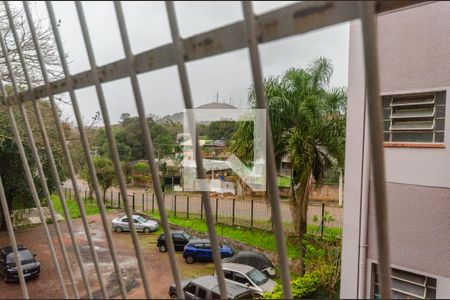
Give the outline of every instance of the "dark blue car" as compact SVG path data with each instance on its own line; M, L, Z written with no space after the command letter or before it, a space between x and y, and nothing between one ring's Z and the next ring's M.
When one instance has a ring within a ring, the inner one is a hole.
M183 252L183 256L188 264L194 263L196 261L213 261L211 245L210 240L206 239L193 239L186 245ZM224 245L220 245L220 253L222 258L234 256L234 251L231 247Z

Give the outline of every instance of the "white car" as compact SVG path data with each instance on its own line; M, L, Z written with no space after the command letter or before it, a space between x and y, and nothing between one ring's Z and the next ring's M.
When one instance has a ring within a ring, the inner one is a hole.
M159 226L158 222L148 219L143 216L139 215L132 215L133 221L135 225L136 231L140 231L145 233L149 233L158 230ZM112 229L117 232L127 231L131 230L129 228L128 216L124 215L123 216L116 218L112 220Z
M250 288L254 291L259 294L266 292L272 292L276 285L276 283L259 270L253 267L247 265L232 263L223 263L222 268L224 272L225 279L233 282L239 285Z

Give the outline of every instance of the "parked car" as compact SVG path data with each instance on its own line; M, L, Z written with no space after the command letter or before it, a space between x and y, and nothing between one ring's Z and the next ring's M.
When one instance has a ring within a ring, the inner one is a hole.
M184 248L189 242L193 237L191 235L184 231L171 231L171 233L174 245L175 246L175 250L182 251L184 250ZM160 252L165 252L167 251L166 238L166 234L162 234L158 237L157 242L157 248L158 246Z
M137 231L148 233L158 230L159 226L158 222L149 219L141 215L135 214L133 214L132 217ZM129 231L129 226L128 217L125 215L121 216L112 220L112 229L117 232L128 231Z
M222 266L223 271L226 279L244 287L247 287L253 290L257 293L261 295L265 292L272 292L277 284L272 280L265 274L259 270L251 266L247 265L232 263L224 263ZM216 276L216 272L213 274Z
M18 281L19 279L16 262L13 251L12 246L7 246L9 247L0 248L0 273L3 278L5 282L14 281ZM33 278L39 276L40 272L40 263L36 259L36 254L33 254L27 247L20 245L18 247L17 245L19 257L25 279Z
M185 247L183 252L183 256L186 262L190 264L196 261L213 261L210 240L206 239L192 239ZM226 257L230 257L234 255L234 251L231 247L224 245L220 245L220 253L222 258Z
M211 276L204 276L191 280L186 280L182 281L183 288L184 294L186 299L221 299L221 297L218 285L217 277ZM252 290L246 287L243 287L232 282L226 281L226 287L228 299L252 299L256 297ZM172 284L169 289L169 296L172 298L178 298L175 285L176 284Z
M248 265L253 267L261 271L272 278L276 275L275 269L271 261L263 254L258 252L252 251L239 251L235 256L223 259L223 263L236 263Z

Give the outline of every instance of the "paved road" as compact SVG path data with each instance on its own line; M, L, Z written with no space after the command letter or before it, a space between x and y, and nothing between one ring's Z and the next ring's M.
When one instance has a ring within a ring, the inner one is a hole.
M234 216L234 224L251 227L253 213L253 226L265 229L271 229L271 212L270 205L264 200L256 198L253 202L253 209L251 198L246 199L229 197L210 197L214 218L217 212L217 221L229 224L233 224L233 214ZM205 214L201 209L201 197L197 194L188 195L181 193L175 193L169 192L164 195L164 201L166 210L173 215L176 211L177 216L187 216L188 212L190 217L194 215L200 216ZM133 206L133 196L134 198L134 208L136 211L151 210L159 211L156 199L152 192L147 192L142 188L133 188L127 189L130 206ZM325 205L325 213L331 216L332 220L326 223L326 226L342 228L343 212L343 208L332 205ZM124 200L122 195L119 196L119 189L115 187L109 189L106 195L106 204L115 207L119 206L123 207ZM308 223L311 224L319 225L322 212L322 208L320 203L311 203L308 208ZM283 221L287 230L293 231L291 207L287 201L283 200L281 204ZM87 185L80 181L79 185L82 197L86 194L84 191L88 189ZM71 181L65 183L65 187L71 187ZM314 221L316 215L318 220ZM74 193L70 193L72 198Z

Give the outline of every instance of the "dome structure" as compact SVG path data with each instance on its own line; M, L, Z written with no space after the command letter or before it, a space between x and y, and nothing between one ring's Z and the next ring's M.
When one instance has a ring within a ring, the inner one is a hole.
M234 106L226 103L215 102L211 102L197 107L196 109L236 109L238 108Z

